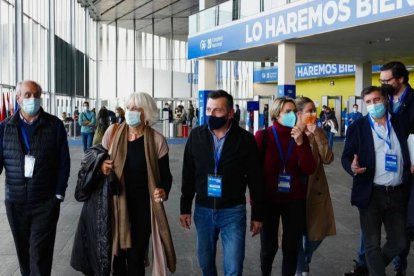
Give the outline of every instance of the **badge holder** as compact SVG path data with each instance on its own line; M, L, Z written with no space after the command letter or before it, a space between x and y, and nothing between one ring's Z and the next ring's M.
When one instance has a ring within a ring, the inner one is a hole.
M222 194L222 177L217 175L208 175L208 196L218 198L220 198Z
M24 170L24 176L28 178L31 178L33 176L33 172L35 163L35 157L34 157L30 155L25 155Z
M278 177L278 192L288 193L290 192L291 184L291 175L290 175L285 172L284 173L280 173Z
M385 155L385 170L388 172L398 172L398 155L393 152L389 150Z

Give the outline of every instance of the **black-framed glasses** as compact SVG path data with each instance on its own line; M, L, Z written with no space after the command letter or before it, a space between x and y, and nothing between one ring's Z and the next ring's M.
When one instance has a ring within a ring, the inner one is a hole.
M391 80L395 79L395 77L391 77L391 78L385 80L379 79L379 83L382 84L388 84Z

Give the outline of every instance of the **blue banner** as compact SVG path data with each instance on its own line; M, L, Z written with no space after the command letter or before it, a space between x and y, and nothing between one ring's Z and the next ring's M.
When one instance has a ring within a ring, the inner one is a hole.
M292 4L288 8L270 13L265 12L251 19L237 21L226 26L214 28L209 31L188 37L188 59L199 58L215 55L237 50L255 47L268 44L280 42L289 39L298 38L357 26L385 20L414 14L414 0L385 0L381 1L375 0L315 0L307 2Z
M355 74L355 65L347 64L297 64L295 70L295 77L297 80L302 79L318 78L351 75ZM253 75L253 82L255 83L278 82L278 67L267 67L265 68L255 68ZM379 72L381 65L372 65L372 72Z

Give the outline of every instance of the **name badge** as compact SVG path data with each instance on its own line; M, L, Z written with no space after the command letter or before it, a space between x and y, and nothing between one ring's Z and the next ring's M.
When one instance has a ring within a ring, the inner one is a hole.
M24 176L28 178L31 178L33 176L33 172L35 163L35 159L34 157L29 155L25 155L24 172Z
M388 152L385 156L385 170L389 172L397 172L398 170L398 156L394 154L388 154Z
M218 175L208 175L208 196L218 198L220 198L222 194L222 177Z
M286 193L290 192L291 182L291 175L284 173L280 173L278 179L278 192L281 192Z

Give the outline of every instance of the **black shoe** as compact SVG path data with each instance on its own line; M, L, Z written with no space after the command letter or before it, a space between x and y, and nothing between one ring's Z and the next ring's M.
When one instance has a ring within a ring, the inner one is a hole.
M402 267L401 267L396 270L395 271L395 276L406 276L406 272L404 271Z
M366 266L360 266L358 262L354 260L355 264L354 266L354 270L353 270L349 272L344 273L344 276L367 276L369 275L368 270Z

